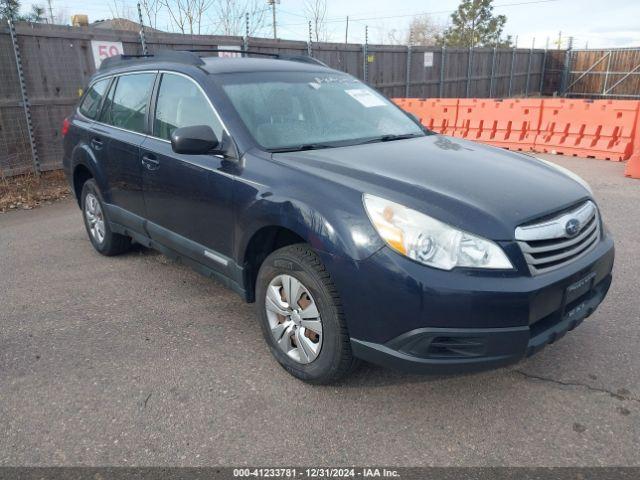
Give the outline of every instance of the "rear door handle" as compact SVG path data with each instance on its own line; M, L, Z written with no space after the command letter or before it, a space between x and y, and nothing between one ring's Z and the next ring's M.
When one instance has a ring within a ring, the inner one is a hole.
M142 157L142 165L148 169L149 170L156 170L160 167L160 163L155 156L150 154L147 154Z
M103 145L103 141L101 139L97 138L93 138L91 141L91 145L95 150L99 150L101 149Z

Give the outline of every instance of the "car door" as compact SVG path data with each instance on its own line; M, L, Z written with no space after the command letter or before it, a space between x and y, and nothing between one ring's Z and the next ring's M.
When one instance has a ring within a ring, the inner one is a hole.
M108 200L116 207L112 213L113 220L140 230L140 219L146 215L142 187L142 167L140 157L140 147L146 135L147 115L156 72L137 72L120 75L114 78L103 106L99 120L92 127L91 147L102 150L101 161L109 186Z
M154 113L152 123L152 133L144 142L141 149L143 168L143 186L148 222L147 229L152 238L200 262L226 274L232 274L228 269L232 267L230 260L233 225L232 196L234 178L231 171L235 164L215 155L188 155L175 153L171 148L170 135L176 128L198 125L209 125L219 139L229 138L213 106L200 86L191 78L181 74L167 72L162 74L156 87Z

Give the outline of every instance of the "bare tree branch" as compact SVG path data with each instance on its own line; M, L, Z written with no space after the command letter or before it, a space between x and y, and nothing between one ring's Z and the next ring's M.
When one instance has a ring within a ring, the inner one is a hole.
M249 35L253 36L265 26L265 13L268 9L263 2L256 0L214 0L214 9L217 13L216 17L212 19L214 27L214 32L224 35L241 36L245 35L245 17L248 12L249 16Z
M146 25L152 28L157 28L158 15L163 5L161 0L140 0L140 2L144 17L146 17Z
M328 41L328 35L326 23L327 7L327 0L305 0L304 7L305 14L312 23L313 29L313 33L316 42L324 42Z
M172 24L180 33L198 34L202 34L202 19L209 8L211 8L215 0L158 0L166 9Z
M108 4L111 15L115 19L119 18L131 20L136 22L136 16L130 4L129 4L124 0L111 0L111 3Z

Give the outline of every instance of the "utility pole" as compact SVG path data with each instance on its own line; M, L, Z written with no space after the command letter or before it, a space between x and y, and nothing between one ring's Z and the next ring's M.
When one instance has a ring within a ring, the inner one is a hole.
M311 57L312 55L312 21L308 21L308 36L307 51L307 55Z
M345 40L345 44L348 44L348 38L349 20L349 16L347 16L346 19Z
M267 0L267 2L272 8L272 14L273 34L273 38L277 40L277 36L276 15L276 4L278 0Z
M562 33L563 32L559 31L558 38L556 46L558 50L561 49L562 43Z

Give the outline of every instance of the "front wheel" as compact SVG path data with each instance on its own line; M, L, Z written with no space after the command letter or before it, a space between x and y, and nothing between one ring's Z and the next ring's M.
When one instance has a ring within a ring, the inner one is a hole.
M94 248L100 253L107 256L117 255L126 251L131 247L131 238L112 232L105 214L105 209L99 189L97 185L93 179L88 179L83 186L81 196L81 205L85 226L90 240Z
M275 251L265 259L258 274L256 302L264 336L273 355L284 368L295 377L311 383L324 384L336 381L351 371L355 363L338 293L328 274L317 255L305 244L296 244Z

